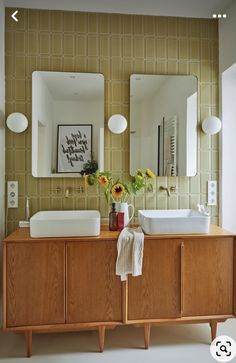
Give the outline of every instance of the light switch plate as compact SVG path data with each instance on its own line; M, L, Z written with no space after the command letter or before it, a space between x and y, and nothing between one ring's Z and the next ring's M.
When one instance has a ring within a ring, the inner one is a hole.
M211 206L216 206L217 204L217 181L215 181L209 180L208 183L208 205Z
M18 208L18 181L8 181L7 184L7 204L8 208Z

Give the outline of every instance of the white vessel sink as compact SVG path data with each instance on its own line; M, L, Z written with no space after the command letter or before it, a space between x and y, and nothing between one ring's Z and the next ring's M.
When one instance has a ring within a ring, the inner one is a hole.
M99 211L93 210L80 211L76 210L70 210L68 211L41 211L33 215L30 220L30 233L31 237L49 237L82 236L96 236L100 234L100 215Z
M177 210L139 210L138 213L139 222L143 230L147 234L189 234L208 233L210 224L210 215L205 215L197 211L189 209L179 209Z

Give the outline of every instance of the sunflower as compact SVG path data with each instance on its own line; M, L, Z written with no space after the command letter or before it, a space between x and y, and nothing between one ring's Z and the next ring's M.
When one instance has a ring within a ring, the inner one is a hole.
M111 192L113 197L116 198L121 198L123 195L125 191L125 189L124 185L120 183L117 183L113 185L112 188Z
M142 178L142 180L145 176L145 172L144 174L143 170L139 169L137 171L137 176Z
M108 187L109 183L109 181L105 175L100 175L98 179L100 185L106 188Z
M147 168L146 170L146 174L148 178L155 178L155 174L152 172L150 168Z

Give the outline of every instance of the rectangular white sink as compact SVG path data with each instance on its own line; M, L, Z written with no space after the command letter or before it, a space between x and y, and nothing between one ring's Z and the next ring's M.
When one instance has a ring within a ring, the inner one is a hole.
M205 215L197 211L189 209L179 209L177 210L138 210L138 216L139 222L145 234L199 234L205 234L209 232L210 220L210 215Z
M82 236L96 236L100 234L100 215L99 211L93 210L70 210L66 211L42 211L38 212L31 217L30 222L30 233L31 237L59 237Z

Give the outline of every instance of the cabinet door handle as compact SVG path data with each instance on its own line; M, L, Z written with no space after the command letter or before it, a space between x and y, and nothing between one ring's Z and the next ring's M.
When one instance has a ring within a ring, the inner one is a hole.
M181 242L181 316L183 315L184 307L184 294L183 296L184 292L184 242Z

